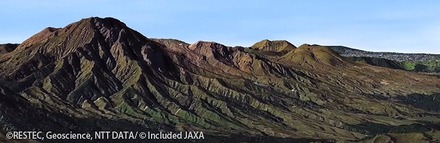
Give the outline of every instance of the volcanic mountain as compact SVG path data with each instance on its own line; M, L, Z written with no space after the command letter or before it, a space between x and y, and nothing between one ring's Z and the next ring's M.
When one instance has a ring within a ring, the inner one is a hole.
M206 134L204 142L219 141L271 142L314 141L358 141L363 142L386 141L440 141L440 129L438 125L440 118L440 77L352 62L339 55L327 47L307 44L297 47L286 41L273 41L265 40L254 45L250 48L230 47L218 43L201 41L191 44L172 39L159 39L147 38L116 19L92 17L80 20L63 28L46 28L17 46L0 53L0 125L2 134L14 130L37 130L76 131L80 132L99 130L137 130L202 131Z

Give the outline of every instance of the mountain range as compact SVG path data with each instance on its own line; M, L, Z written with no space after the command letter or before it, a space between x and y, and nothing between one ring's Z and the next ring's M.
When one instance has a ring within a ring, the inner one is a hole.
M258 42L250 47L230 47L215 42L199 41L192 44L173 39L162 39L148 38L116 19L92 17L83 19L61 28L48 27L19 44L5 44L0 46L0 141L9 141L3 138L8 131L25 130L57 131L62 132L74 131L81 132L101 130L200 131L205 132L205 140L195 140L203 142L334 142L338 141L355 142L440 142L440 76L428 73L433 71L418 71L405 68L405 62L413 62L414 66L422 62L439 60L438 55L429 55L415 60L401 60L379 56L364 56L372 53L339 46L325 46L305 44L298 47L285 40L274 41L266 40Z

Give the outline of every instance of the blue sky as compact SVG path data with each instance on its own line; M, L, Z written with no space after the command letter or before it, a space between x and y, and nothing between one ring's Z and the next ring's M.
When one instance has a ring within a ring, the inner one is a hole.
M66 0L62 1L54 0L1 0L0 5L0 43L19 43L48 26L57 27L63 27L82 18L95 16L104 17L114 17L124 22L130 27L149 37L156 38L174 38L193 43L199 40L214 41L231 46L247 46L264 39L276 40L283 39L287 40L298 46L304 43L327 45L343 45L355 48L372 51L381 51L427 53L440 53L440 1L432 0L417 1L413 0L389 0L385 1L373 0L283 0L225 0L221 1L183 0L128 0L123 2L114 0Z

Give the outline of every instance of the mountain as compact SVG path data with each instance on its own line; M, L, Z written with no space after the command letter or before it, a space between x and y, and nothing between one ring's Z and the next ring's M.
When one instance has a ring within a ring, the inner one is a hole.
M281 40L271 41L266 39L256 43L250 47L248 48L250 49L258 52L262 54L263 55L281 55L291 51L292 50L296 49L296 47L292 44L287 41L283 40Z
M12 50L0 55L0 125L2 134L12 130L33 130L80 131L108 130L163 131L204 131L205 140L195 140L205 142L312 142L356 141L363 142L406 140L411 141L439 141L440 101L440 77L436 76L374 66L350 61L328 47L304 44L298 48L286 41L273 41L265 40L256 44L252 48L230 47L214 42L199 41L191 44L172 39L160 39L148 38L116 19L92 17L80 20L63 28L47 28L31 37Z
M344 66L348 64L350 64L349 63L343 60L342 57L326 47L303 44L305 45L301 45L298 49L292 50L288 53L282 56L281 56L279 61L283 61L286 63L294 63L294 65L306 65L315 66L315 68L321 67L322 65L335 66Z

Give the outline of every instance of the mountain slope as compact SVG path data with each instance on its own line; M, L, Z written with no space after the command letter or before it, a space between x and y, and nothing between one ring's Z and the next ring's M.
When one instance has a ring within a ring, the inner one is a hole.
M212 138L226 140L244 136L243 140L254 141L263 138L274 138L270 141L280 141L284 138L296 141L311 141L356 140L367 139L371 136L385 133L411 125L421 127L406 132L418 132L425 133L425 129L437 131L439 128L427 126L433 123L438 123L439 111L427 106L438 107L439 102L436 98L440 92L440 77L425 75L350 62L326 47L310 45L304 45L297 48L289 43L273 44L264 44L263 49L255 47L251 49L228 47L218 43L201 41L191 44L171 39L149 39L114 18L98 18L94 17L80 20L63 28L48 28L26 40L13 51L0 55L0 86L9 93L1 96L8 100L21 99L16 105L24 107L19 113L25 113L34 108L45 113L60 115L55 118L43 120L55 122L46 124L56 124L58 119L73 120L69 125L57 127L65 130L74 129L80 130L119 129L132 130L136 129L189 130L203 131ZM73 128L82 125L76 121L103 123L119 122L121 126L92 126L88 128ZM30 125L22 125L17 129L47 129ZM0 112L4 116L14 119L15 115ZM8 122L8 126L19 126L20 123ZM24 114L25 119L31 119L32 115ZM1 106L11 106L6 103L0 102ZM427 105L420 104L417 100L424 101ZM264 53L265 49L276 53ZM369 128L372 124L379 128ZM132 127L141 124L137 129Z

